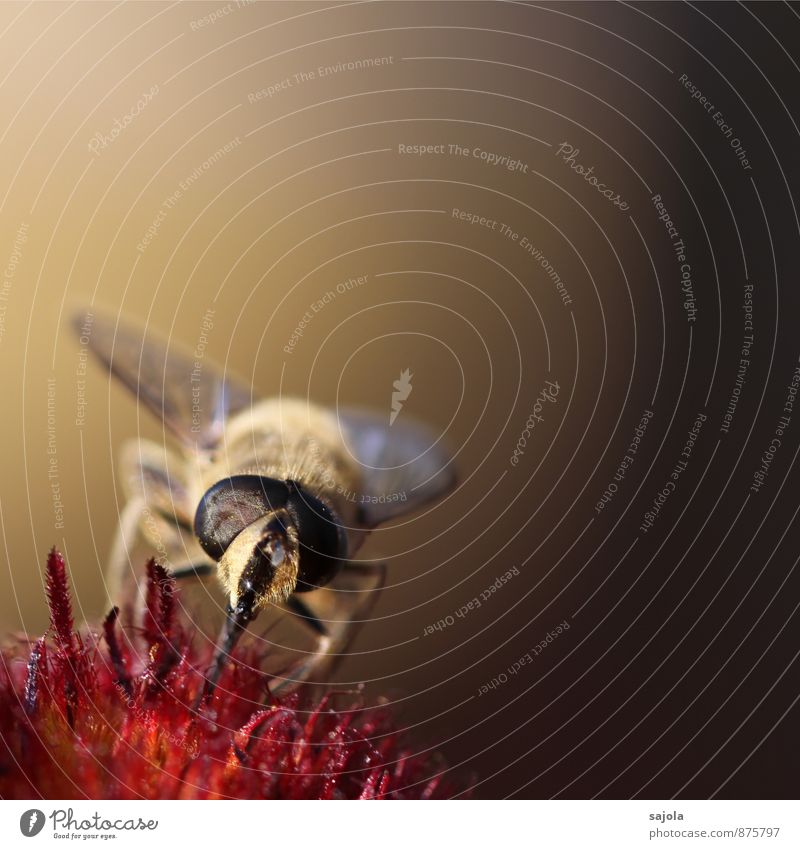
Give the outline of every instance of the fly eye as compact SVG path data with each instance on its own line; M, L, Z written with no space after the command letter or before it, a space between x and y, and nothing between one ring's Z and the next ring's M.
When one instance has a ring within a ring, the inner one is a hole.
M296 592L309 591L327 584L337 573L347 555L346 533L338 518L330 508L319 499L312 496L302 487L294 481L288 481L289 493L286 508L298 533L299 549L299 570Z
M238 475L220 481L208 490L199 503L194 519L194 531L203 550L216 561L220 560L231 543L241 531L261 517L285 505L289 492L285 482L256 475Z

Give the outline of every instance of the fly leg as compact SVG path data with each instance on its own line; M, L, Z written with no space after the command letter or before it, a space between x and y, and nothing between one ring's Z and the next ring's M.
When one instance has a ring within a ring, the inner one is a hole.
M297 595L291 595L286 604L287 608L318 636L316 637L329 640L329 631L327 627L310 609Z
M171 570L171 577L178 581L184 581L192 578L201 579L208 577L216 573L218 565L205 561L185 563Z
M358 599L350 615L351 622L348 628L347 641L352 641L358 631L369 618L382 590L386 584L387 568L387 562L363 563L355 563L349 562L343 565L340 580L343 588Z
M378 576L385 577L385 572L388 565L384 562L380 562L370 563L366 562L360 563L348 562L343 565L343 571L354 576L361 576L365 579L371 576L373 578Z
M113 602L118 603L120 598L126 572L131 568L130 555L134 547L146 509L145 499L135 498L128 502L121 512L109 560L106 574L108 595Z

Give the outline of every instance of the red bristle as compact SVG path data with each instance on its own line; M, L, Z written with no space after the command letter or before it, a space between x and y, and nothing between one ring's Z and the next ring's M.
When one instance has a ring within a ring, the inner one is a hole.
M174 614L174 602L175 582L162 565L156 563L156 572L160 602L159 611L159 618L158 622L160 627L163 640L168 642L172 630Z
M48 556L46 571L46 588L51 622L59 648L70 657L73 653L74 646L73 635L74 625L65 562L63 557L54 546Z
M415 755L401 748L388 708L364 709L357 694L351 694L342 708L332 706L331 694L311 701L311 688L285 696L273 696L269 707L264 706L264 673L258 666L260 649L245 642L235 651L207 714L193 712L194 697L213 656L214 644L193 640L193 625L182 617L167 572L153 563L148 568L147 606L141 631L134 629L132 642L122 645L116 608L103 621L104 648L100 652L91 632L83 637L73 632L66 568L62 558L54 551L48 563L48 599L51 607L52 641L38 640L25 657L18 643L2 652L0 675L0 735L9 755L0 764L3 797L90 798L413 798L446 796L452 790L435 758Z
M385 770L382 777L381 782L376 795L376 798L380 799L385 797L388 791L390 785L391 779L391 774L389 770Z
M24 696L25 712L30 715L35 711L38 699L40 678L46 665L46 644L44 638L40 638L35 643L28 662Z
M318 798L323 799L332 799L335 792L341 779L341 775L350 756L350 749L342 740L332 741L327 753L328 755L328 761L327 768L324 775L323 784Z
M305 734L307 738L309 737L314 733L315 727L319 719L321 712L326 709L331 696L331 693L325 693L314 711L310 715L305 725Z
M160 612L161 606L160 591L157 580L157 565L154 558L150 558L146 565L146 585L145 608L143 619L143 629L145 638L149 644L157 643L160 635Z
M169 575L164 567L151 558L146 566L147 578L146 606L143 627L146 639L151 646L150 653L150 662L147 669L148 684L146 691L151 692L163 685L167 676L180 658L180 653L171 642L174 614L174 580Z
M72 728L74 724L78 698L77 680L84 664L85 654L80 649L74 629L74 625L66 566L63 556L54 546L49 553L46 568L46 587L51 623L58 651L56 655L57 666L63 679L64 707L68 724Z
M116 625L119 615L119 608L114 606L103 622L103 631L113 668L116 676L116 680L125 691L126 695L131 696L133 692L126 667L125 660L116 635Z
M362 791L359 797L360 800L371 800L375 798L375 789L381 776L381 770L375 770L368 774L366 781L364 783Z
M150 644L168 642L173 622L174 614L174 600L175 582L164 567L151 558L147 563L146 570L147 589L146 594L146 610L143 623L145 636Z
M420 799L432 799L441 781L441 775L438 775L429 781L422 793Z
M273 717L277 715L277 711L269 710L264 710L256 713L235 733L232 745L234 746L246 756L254 741L258 739L258 735L259 727L264 725Z

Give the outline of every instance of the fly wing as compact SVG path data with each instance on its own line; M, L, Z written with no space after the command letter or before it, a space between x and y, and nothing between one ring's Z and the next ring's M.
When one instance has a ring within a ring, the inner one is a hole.
M189 447L210 448L219 440L226 417L253 403L249 388L226 375L205 358L199 359L180 347L155 335L112 318L91 312L75 316L73 325L81 338L106 368L130 390L142 404L162 420L183 445Z
M185 479L182 463L165 446L143 439L127 441L122 447L119 465L122 484L129 499L139 499L153 513L170 520L185 530L192 532L195 507L189 485Z
M432 429L407 417L390 424L387 417L363 410L346 410L338 412L346 445L360 466L364 483L364 491L359 497L364 527L371 528L413 511L425 504L443 496L455 486L456 476L453 459Z

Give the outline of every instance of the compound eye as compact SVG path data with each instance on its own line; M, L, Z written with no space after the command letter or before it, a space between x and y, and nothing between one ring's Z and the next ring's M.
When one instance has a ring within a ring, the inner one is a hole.
M288 480L289 494L286 507L297 530L299 543L299 571L296 592L309 591L325 585L336 575L347 555L347 542L346 533L338 518L330 508L320 500L312 496L296 482Z
M289 489L284 481L256 475L239 475L224 479L208 489L198 505L194 522L194 531L203 550L216 561L219 561L231 543L241 531L261 517L284 506L289 496Z

